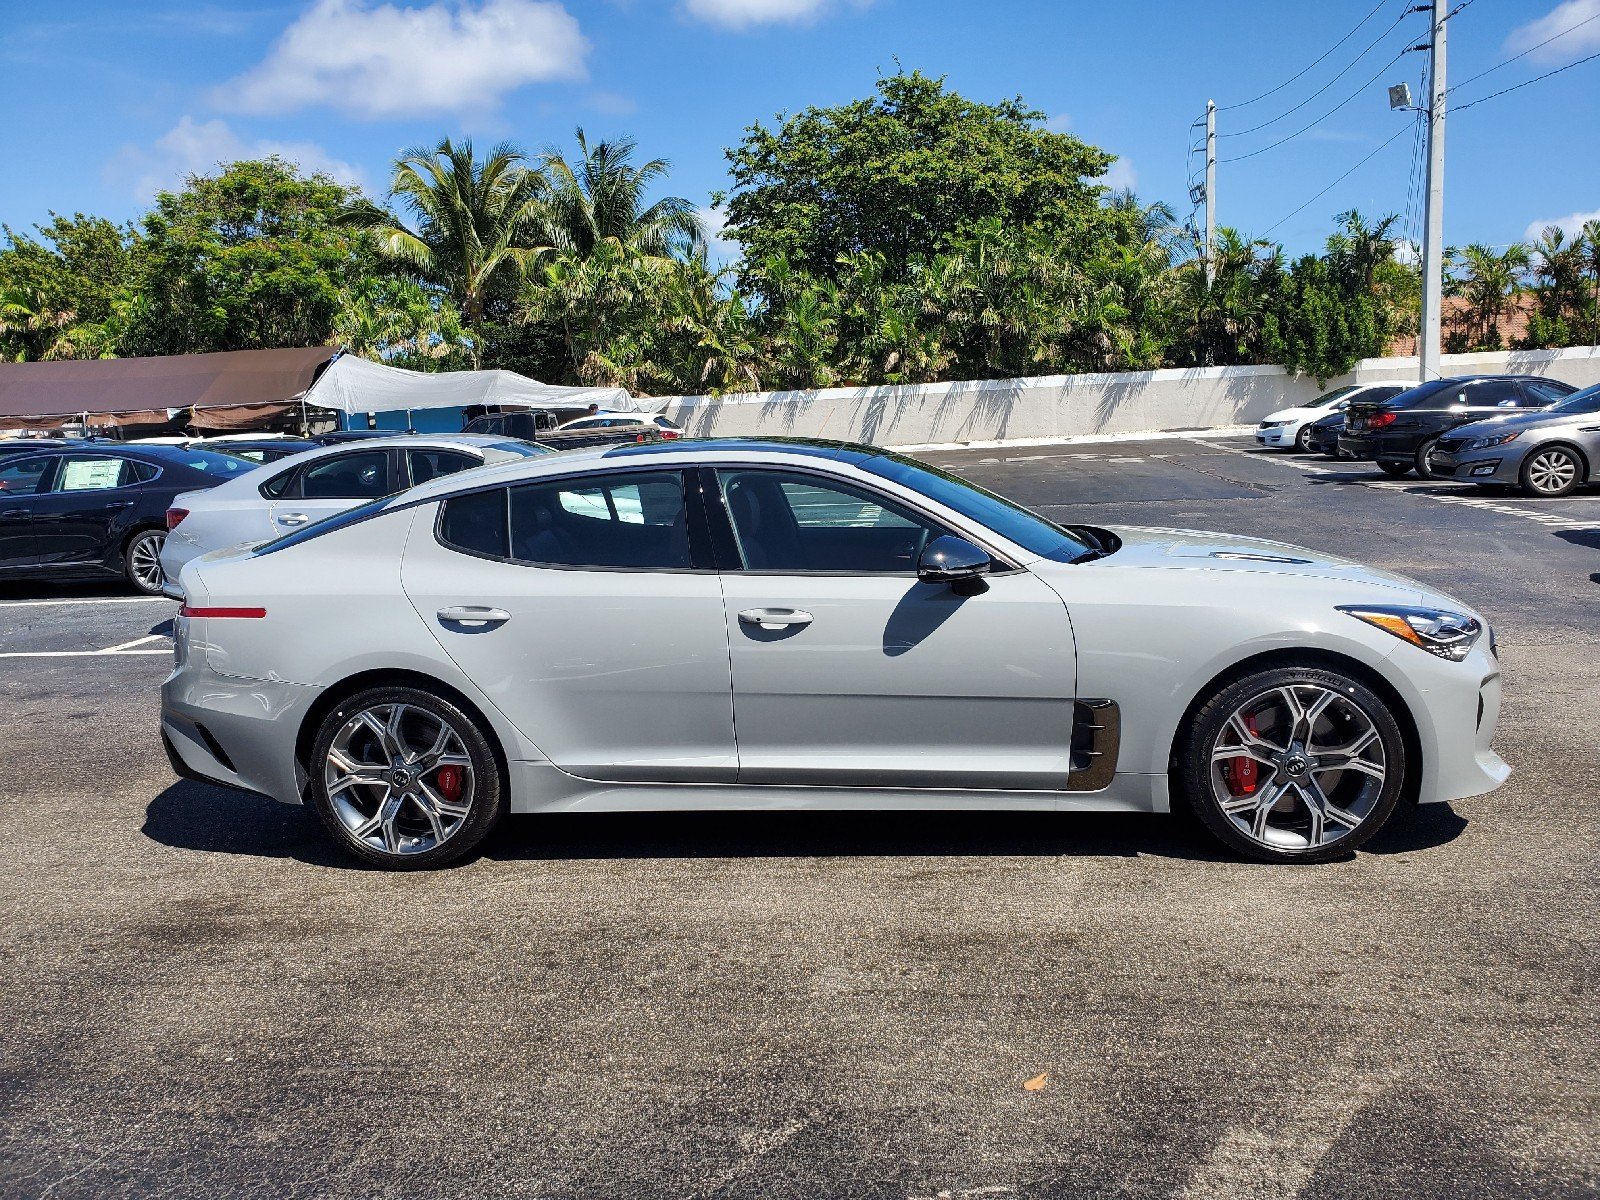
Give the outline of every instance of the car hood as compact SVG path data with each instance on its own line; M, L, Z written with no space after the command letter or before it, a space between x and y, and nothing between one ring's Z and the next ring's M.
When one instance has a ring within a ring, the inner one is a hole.
M1262 420L1271 421L1305 420L1316 417L1329 415L1326 409L1306 407L1292 407L1270 413Z
M1396 603L1420 603L1431 592L1419 583L1406 577L1325 553L1270 540L1192 530L1146 527L1113 526L1109 528L1123 543L1112 555L1088 565L1133 569L1157 569L1294 576L1366 585L1395 592Z

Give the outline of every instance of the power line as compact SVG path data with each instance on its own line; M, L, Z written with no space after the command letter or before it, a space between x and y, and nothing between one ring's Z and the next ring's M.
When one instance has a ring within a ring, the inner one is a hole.
M1400 137L1411 131L1408 127L1403 126L1371 152L1299 206L1269 227L1258 236L1265 237L1308 207L1369 162Z
M1585 26L1600 19L1600 10L1592 15L1572 26L1498 63L1491 67L1452 86L1449 90L1453 92L1464 86L1484 77Z
M1312 70L1364 27L1390 0L1378 0L1377 4L1364 16L1358 24L1303 69L1273 88L1247 100L1217 108L1219 112L1233 111L1248 106L1277 93L1295 82Z
M1408 7L1403 9L1392 24L1386 28L1341 70L1321 87L1297 104L1274 117L1246 129L1223 133L1219 137L1231 138L1245 136L1273 125L1307 106L1319 96L1326 92L1352 69L1389 35L1411 13Z
M1459 112L1562 73L1565 71L1600 58L1600 52L1592 54L1561 67L1463 104L1456 105L1452 111Z
M1411 50L1408 48L1401 51L1381 66L1378 71L1365 81L1354 91L1338 104L1296 131L1253 151L1219 160L1223 163L1237 162L1246 160L1268 152L1293 140L1318 125L1361 95L1395 63Z

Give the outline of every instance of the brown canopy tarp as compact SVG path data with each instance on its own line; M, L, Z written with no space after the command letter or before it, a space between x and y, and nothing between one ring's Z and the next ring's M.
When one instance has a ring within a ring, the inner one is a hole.
M242 428L264 423L302 395L337 352L331 346L225 352L160 357L13 363L0 363L0 429L47 428L87 414L92 425L165 424L172 410L193 410L189 423L202 428Z

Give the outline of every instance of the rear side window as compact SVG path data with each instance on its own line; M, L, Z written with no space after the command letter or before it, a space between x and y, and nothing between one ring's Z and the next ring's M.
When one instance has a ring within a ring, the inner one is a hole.
M689 569L692 564L681 474L676 471L626 473L607 477L586 476L524 485L510 489L510 557L516 561L549 566L670 570Z
M1465 390L1467 405L1475 407L1517 407L1521 398L1516 383L1506 380L1490 380L1473 385Z
M1532 399L1534 406L1541 406L1561 399L1570 394L1563 388L1548 381L1540 380L1527 380L1524 384Z
M443 504L438 529L438 537L442 544L467 553L496 558L509 557L508 492L501 488L451 497Z
M477 457L460 452L438 449L415 449L407 451L411 481L414 486L440 476L446 475L483 465Z

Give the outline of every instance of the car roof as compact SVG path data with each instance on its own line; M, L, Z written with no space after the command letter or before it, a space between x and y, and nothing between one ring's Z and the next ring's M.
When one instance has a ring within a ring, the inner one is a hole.
M664 468L755 460L778 464L798 465L823 460L854 466L890 452L868 445L804 438L731 438L685 439L581 449L492 465L430 481L401 494L396 500L409 503L502 482L513 482L587 472L613 465L658 465Z

